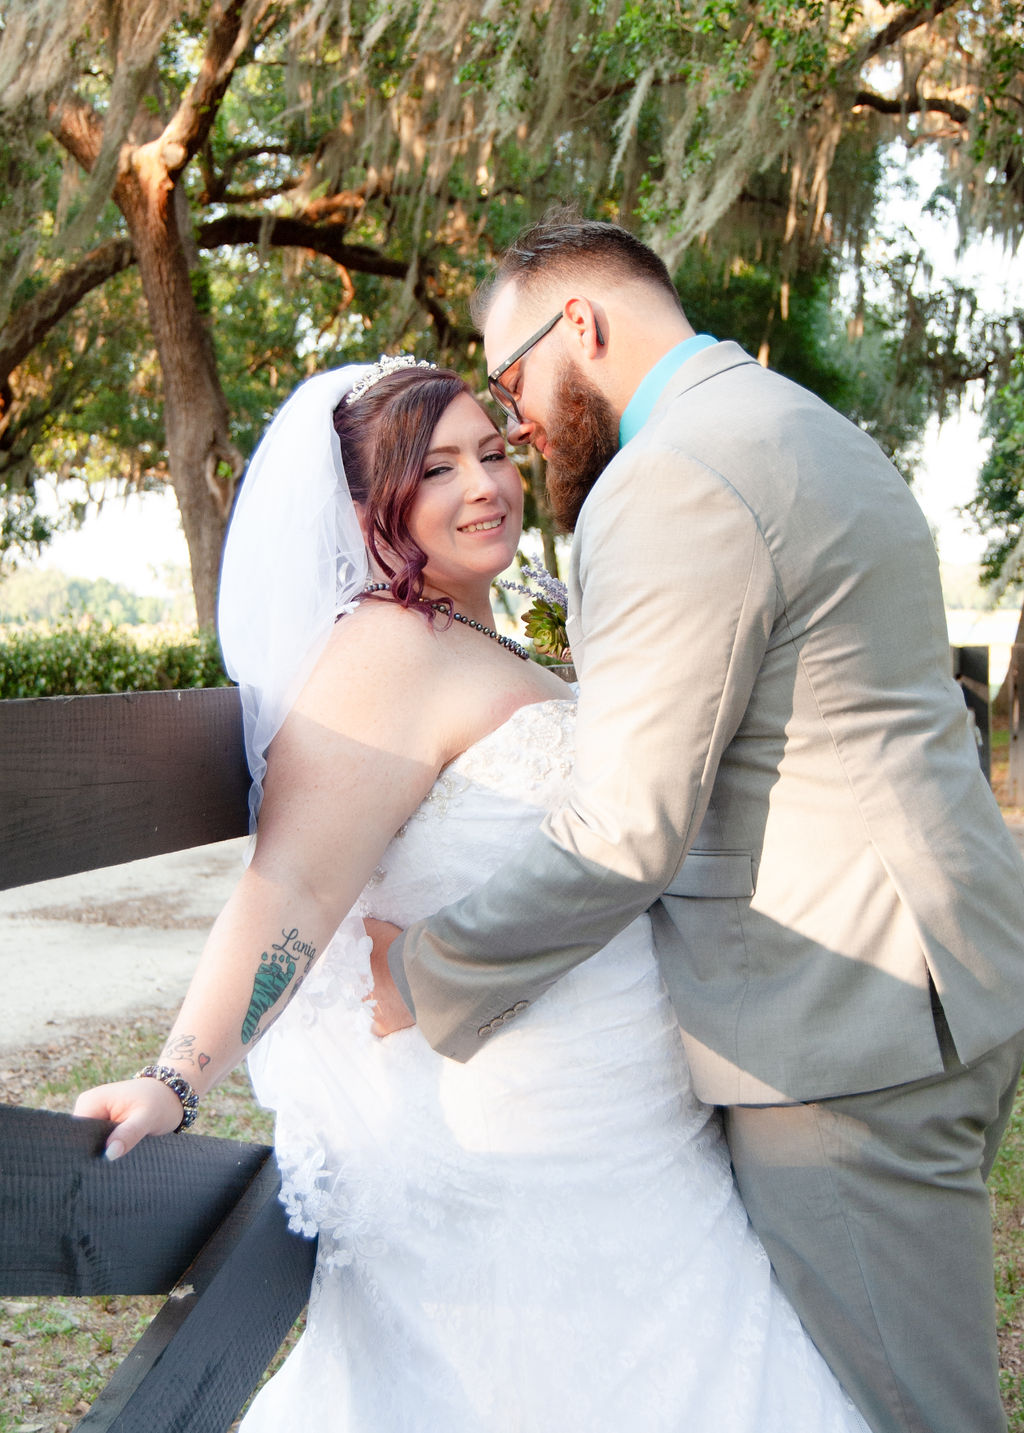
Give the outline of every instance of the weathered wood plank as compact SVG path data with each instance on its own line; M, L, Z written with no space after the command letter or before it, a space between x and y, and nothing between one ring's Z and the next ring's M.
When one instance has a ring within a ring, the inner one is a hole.
M239 695L233 688L0 701L0 889L234 837L247 831L248 774L245 765Z
M143 1336L76 1428L81 1433L133 1433L158 1429L162 1433L225 1433L308 1300L315 1257L315 1243L287 1233L278 1198L279 1175L271 1162L266 1163L234 1210L209 1242Z
M189 1135L147 1140L127 1157L110 1165L100 1153L110 1124L46 1112L0 1106L0 1294L171 1293L171 1297L79 1427L91 1433L160 1429L162 1433L225 1433L308 1298L316 1245L290 1234L278 1199L279 1177L267 1147ZM237 836L247 830L248 773L245 769L238 692L232 689L0 702L0 888Z
M147 1139L121 1161L109 1162L100 1156L111 1123L10 1106L0 1106L0 1295L44 1294L163 1293L171 1290L265 1165L276 1175L269 1147L187 1134ZM285 1229L283 1212L279 1211L281 1232Z
M78 1427L91 1433L129 1433L157 1429L164 1433L225 1433L307 1300L315 1258L315 1243L290 1234L278 1197L280 1178L267 1146L188 1135L148 1139L123 1159L110 1164L100 1156L110 1123L15 1107L0 1107L0 1295L172 1292L170 1298Z

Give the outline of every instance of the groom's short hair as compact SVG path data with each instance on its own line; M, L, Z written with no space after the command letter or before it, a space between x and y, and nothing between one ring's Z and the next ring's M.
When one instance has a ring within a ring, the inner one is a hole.
M628 230L611 223L583 219L574 207L550 210L540 222L522 231L503 254L491 278L479 287L471 301L473 321L482 327L497 291L508 282L515 282L523 297L552 283L584 279L598 271L610 279L625 282L645 281L657 287L678 309L682 306L668 270L659 256Z

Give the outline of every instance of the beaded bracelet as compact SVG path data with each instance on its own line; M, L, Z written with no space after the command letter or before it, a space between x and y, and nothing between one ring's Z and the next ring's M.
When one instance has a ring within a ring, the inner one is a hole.
M132 1078L153 1078L166 1085L180 1100L183 1112L181 1121L174 1132L180 1132L189 1129L197 1120L199 1105L199 1097L190 1083L173 1068L160 1065L147 1065Z

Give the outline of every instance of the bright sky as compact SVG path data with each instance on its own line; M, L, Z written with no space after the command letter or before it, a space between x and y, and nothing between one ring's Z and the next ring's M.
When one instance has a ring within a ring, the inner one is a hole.
M173 493L169 490L108 498L98 513L91 513L79 531L58 535L44 550L39 566L57 568L70 576L94 579L103 576L141 595L162 595L167 590L160 574L166 564L188 568L188 552ZM53 513L53 498L43 506Z
M970 564L980 560L986 540L957 509L974 497L977 476L988 450L988 440L981 437L979 415L966 410L940 427L934 419L928 424L922 460L912 489L937 537L940 559L946 564Z

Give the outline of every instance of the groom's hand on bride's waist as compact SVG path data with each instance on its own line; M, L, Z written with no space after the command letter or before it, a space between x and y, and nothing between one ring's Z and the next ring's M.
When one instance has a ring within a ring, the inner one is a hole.
M372 1002L375 1012L372 1027L373 1033L381 1037L415 1025L415 1020L401 996L390 972L387 956L389 947L401 932L400 928L386 921L368 917L363 920L367 935L372 939L371 968L373 988L367 999Z

